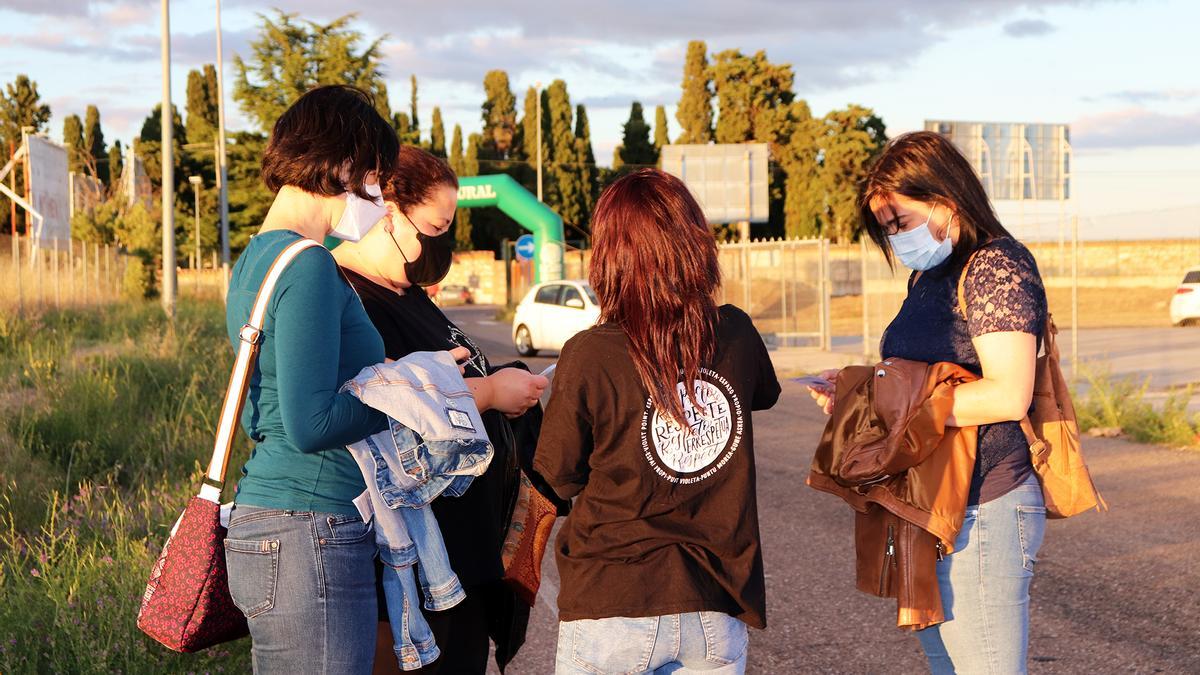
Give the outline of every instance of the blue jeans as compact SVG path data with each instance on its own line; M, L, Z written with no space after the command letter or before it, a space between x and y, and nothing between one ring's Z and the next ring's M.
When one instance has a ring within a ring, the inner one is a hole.
M654 617L632 618L615 617L602 619L560 622L555 673L559 675L594 674L687 673L704 672L716 675L742 675L745 671L748 642L748 629L743 622L724 613L704 611Z
M252 641L252 656L254 672L293 675L301 673L370 673L373 663L378 619L374 565L376 546L371 527L356 516L278 510L237 504L233 511L225 545L231 596L248 620Z
M955 543L955 552L936 564L946 622L917 633L934 675L953 673L1003 675L1026 672L1029 625L1029 589L1045 529L1046 513L1041 489L1036 476L1000 498L978 505L968 507L962 529Z

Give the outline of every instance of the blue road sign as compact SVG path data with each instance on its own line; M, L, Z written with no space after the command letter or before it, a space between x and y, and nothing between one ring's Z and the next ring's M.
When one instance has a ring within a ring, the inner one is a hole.
M525 234L518 238L515 247L515 253L518 259L523 260L530 260L534 257L535 247L533 234Z

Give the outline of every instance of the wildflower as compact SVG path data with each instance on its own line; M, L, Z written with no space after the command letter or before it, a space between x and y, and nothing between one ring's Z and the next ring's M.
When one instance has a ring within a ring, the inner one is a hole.
M36 577L41 577L41 575L40 571L36 568L32 568L30 572L31 576Z
M107 565L107 564L111 564L113 563L113 559L109 555L105 555L99 560L103 563Z

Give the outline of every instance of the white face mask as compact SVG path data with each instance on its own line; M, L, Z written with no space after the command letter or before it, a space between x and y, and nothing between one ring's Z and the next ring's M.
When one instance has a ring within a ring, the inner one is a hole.
M933 268L945 261L952 253L953 245L949 235L949 221L947 225L947 236L940 242L935 239L929 229L929 224L935 205L924 223L914 229L896 234L888 237L892 250L904 265L915 271L925 271Z
M346 206L338 223L329 234L333 237L352 242L356 242L362 239L371 228L389 212L383 203L381 187L377 184L373 185L368 184L363 187L369 196L374 197L374 201L364 200L352 191L345 194Z

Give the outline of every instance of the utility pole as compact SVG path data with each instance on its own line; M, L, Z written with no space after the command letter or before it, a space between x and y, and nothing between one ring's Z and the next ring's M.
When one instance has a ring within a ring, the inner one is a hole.
M194 194L194 212L195 258L192 267L192 271L195 277L195 284L198 292L200 284L201 249L200 238L200 192L202 185L202 177L193 175L189 177L189 183L192 185Z
M228 183L224 102L223 58L221 20L221 0L216 0L217 87L218 109L217 158L217 186L219 194L221 255L222 271L222 297L225 298L230 272L230 255L228 209Z
M162 207L162 305L169 319L174 319L176 296L176 269L174 219L173 130L173 110L171 104L170 75L170 43L169 0L161 0L161 32L162 93L161 128L162 162L162 187L161 191Z
M542 151L542 134L541 111L541 88L540 81L535 83L536 95L536 124L537 150L536 154L537 172L537 197L539 202L543 202Z

